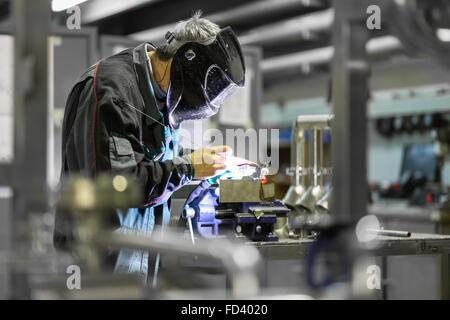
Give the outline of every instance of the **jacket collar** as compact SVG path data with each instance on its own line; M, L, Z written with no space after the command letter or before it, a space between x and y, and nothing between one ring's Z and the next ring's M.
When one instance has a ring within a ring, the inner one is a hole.
M153 118L153 119L146 117L146 124L151 125L155 123L155 119L163 124L163 116L159 109L157 104L154 90L151 85L151 77L150 75L151 71L149 67L148 60L147 49L148 47L155 48L152 44L148 42L144 42L138 46L133 49L133 58L134 66L139 86L139 88L144 100L144 112Z

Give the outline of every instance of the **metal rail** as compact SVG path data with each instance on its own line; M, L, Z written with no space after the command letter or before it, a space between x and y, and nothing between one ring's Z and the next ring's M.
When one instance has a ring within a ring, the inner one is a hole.
M139 250L150 250L182 256L194 256L214 259L221 263L230 279L232 295L236 298L242 298L252 296L256 296L259 292L258 268L262 262L259 252L255 248L242 244L238 244L223 240L210 241L202 239L197 239L195 245L185 239L177 233L166 231L154 230L151 236L140 235L122 234L116 233L95 239L96 243L104 246L111 247L125 248Z
M378 236L375 240L377 247L366 250L376 256L416 255L429 254L450 254L450 235L430 234L412 233L410 238L400 237ZM286 260L301 259L307 256L308 249L315 240L305 239L300 240L288 240L276 242L271 242L247 243L258 249L262 257L269 260Z

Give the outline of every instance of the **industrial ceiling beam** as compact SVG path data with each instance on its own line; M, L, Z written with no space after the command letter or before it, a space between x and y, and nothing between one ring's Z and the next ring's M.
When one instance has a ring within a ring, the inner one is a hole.
M143 6L153 3L161 1L162 0L126 0L128 1L120 0L91 0L81 5L82 9L82 22L86 24L95 22L112 16L118 14Z
M208 19L218 24L231 24L242 21L254 19L286 12L299 7L305 7L318 6L322 4L322 0L263 0L261 1L256 1L215 14L204 16ZM141 41L150 41L156 43L162 42L167 31L173 29L175 22L158 27L131 34L130 36L135 39Z
M314 65L325 64L329 63L332 59L334 54L334 47L331 46L289 54L266 59L262 61L261 66L264 74L277 72L294 68L308 68ZM393 36L381 36L383 37L374 38L368 41L366 45L367 54L372 55L401 49L402 46L399 40Z
M334 9L328 9L326 10L312 13L289 19L250 30L239 36L239 40L242 45L264 45L271 44L271 45L289 38L304 38L308 39L311 34L326 31L330 29L334 18Z

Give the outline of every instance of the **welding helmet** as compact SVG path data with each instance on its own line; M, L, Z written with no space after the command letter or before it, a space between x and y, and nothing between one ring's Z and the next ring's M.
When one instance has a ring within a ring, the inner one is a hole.
M207 118L217 113L225 99L229 96L239 87L243 87L245 80L245 63L238 40L231 28L227 27L221 30L214 39L207 44L202 44L195 42L185 42L177 50L172 61L169 86L167 94L167 104L169 120L172 127L177 129L182 121ZM169 43L173 40L173 35L169 31L166 37Z

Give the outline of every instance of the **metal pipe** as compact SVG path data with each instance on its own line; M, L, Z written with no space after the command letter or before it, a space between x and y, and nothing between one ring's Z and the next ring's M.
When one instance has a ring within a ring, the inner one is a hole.
M293 125L291 141L291 157L290 161L291 167L289 169L291 177L291 185L282 201L284 203L292 208L293 208L300 197L302 196L306 189L304 175L304 171L306 167L306 152L305 148L306 132L301 122L295 121Z
M367 232L372 233L379 235L385 236L402 237L409 237L411 236L411 232L407 231L387 230L383 229L367 229Z
M264 45L268 44L272 45L285 40L300 37L308 39L311 34L328 30L331 26L334 18L334 9L327 9L327 10L316 12L285 20L281 22L274 23L250 30L247 32L239 36L239 41L241 45Z
M158 229L153 231L151 237L143 235L119 234L115 233L92 239L98 244L108 247L115 247L149 251L150 250L163 252L183 256L195 256L208 258L212 258L222 263L231 280L232 293L234 297L243 298L257 295L259 292L258 267L261 263L261 258L257 249L252 246L236 244L226 240L211 240L198 239L194 245L190 242L184 241L179 234L169 231L163 231Z
M294 125L291 144L292 149L291 150L291 164L295 166L293 176L295 180L293 181L291 179L291 185L294 181L295 186L304 184L304 178L303 171L306 166L305 151L305 143L306 141L305 130L298 125L297 121Z
M310 162L310 167L312 167L312 174L313 186L318 186L318 185L322 186L323 182L322 170L323 166L323 131L314 127L310 132L309 155Z
M298 116L293 126L291 145L291 185L282 201L287 205L293 208L297 205L306 192L306 184L304 178L306 166L306 145L305 141L306 137L306 131L316 132L316 139L310 135L310 146L314 151L310 151L310 157L315 154L309 162L310 164L315 163L313 167L313 172L316 172L313 185L323 184L323 179L318 172L322 171L323 159L322 153L323 145L322 138L323 130L330 127L333 117L332 115L303 115ZM320 188L316 188L314 192L310 189L308 199L312 195L321 196L321 192L317 193ZM315 203L310 206L308 205L309 209L313 210ZM316 141L314 147L312 141ZM315 197L310 201L316 201ZM317 135L319 133L320 139Z
M316 6L322 3L322 1L314 0L265 0L261 1L257 1L239 6L219 13L205 16L208 19L220 25L233 24L238 22L286 12L302 6L307 7ZM146 30L131 34L130 36L135 39L141 41L150 41L156 44L164 41L164 36L166 32L173 29L176 23L171 23L159 27Z
M309 167L312 167L313 171L313 185L323 185L323 177L322 173L323 165L323 131L330 127L333 115L307 115L305 116L301 116L297 118L297 122L302 124L305 129L309 129L309 135L310 139L309 148Z
M304 169L306 168L306 131L309 130L315 132L321 136L321 138L314 137L315 144L320 139L320 145L315 145L312 152L310 152L310 159L309 163L315 163L315 167L319 166L322 167L323 161L322 150L323 152L323 139L322 141L323 129L329 128L333 117L332 115L304 115L297 117L295 124L294 125L291 144L291 148L294 148L295 154L291 149L291 165L295 165L296 168L295 173L304 173ZM303 174L301 174L299 179L295 180L295 185L304 184ZM311 160L311 154L316 154L312 161ZM292 155L296 155L293 159ZM321 131L319 134L317 130Z
M367 171L366 167L367 145L367 105L369 86L370 65L368 60L366 44L369 38L369 32L364 23L366 18L364 11L367 7L368 1L335 1L335 21L333 39L333 44L336 49L332 64L332 100L335 117L332 128L333 134L332 152L334 189L333 194L333 210L332 214L336 222L345 223L356 221L367 212Z
M333 120L334 116L330 114L321 114L317 115L304 115L298 116L296 122L302 125L300 126L307 129L310 128L314 128L323 129L330 128L332 120Z
M262 60L261 66L264 73L271 73L291 69L296 67L311 66L311 65L326 64L330 62L334 55L334 47L330 46L326 47L284 55ZM395 36L384 36L369 40L367 43L366 48L368 54L373 55L393 50L397 50L403 48L400 42Z
M310 185L306 191L298 201L297 200L296 206L306 210L311 213L314 213L317 201L322 197L324 192L323 185L322 169L323 159L323 138L322 136L323 130L319 128L321 125L314 126L314 123L311 123L309 130L309 165L310 171L309 175L310 179Z

